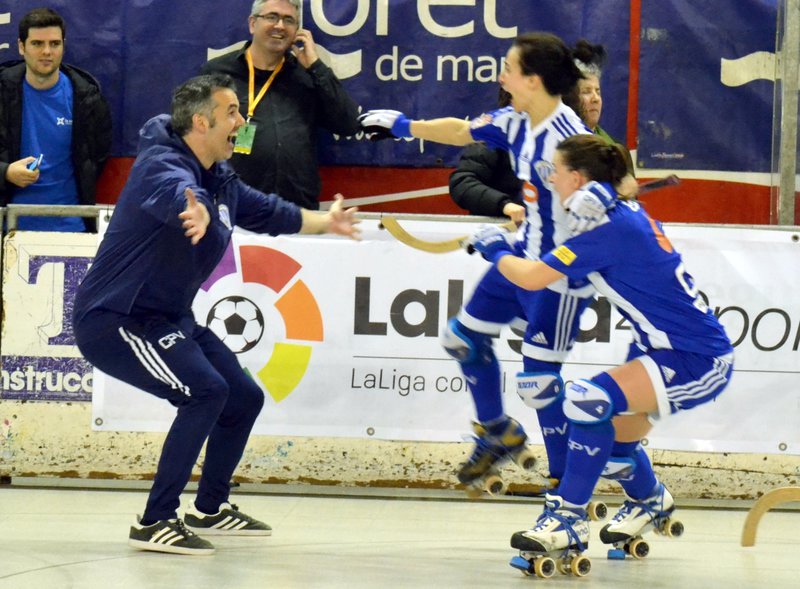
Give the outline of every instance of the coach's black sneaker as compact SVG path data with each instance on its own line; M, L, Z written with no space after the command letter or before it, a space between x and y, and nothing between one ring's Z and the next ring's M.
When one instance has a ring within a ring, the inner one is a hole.
M189 555L208 555L215 553L215 547L209 542L203 539L186 527L181 519L162 520L148 526L140 525L141 518L137 516L137 523L131 526L129 536L129 546L144 550Z
M194 503L190 503L184 517L185 524L195 531L208 535L249 535L268 536L272 534L272 530L270 526L239 511L237 506L226 502L220 505L218 513L211 515L203 513L196 509Z

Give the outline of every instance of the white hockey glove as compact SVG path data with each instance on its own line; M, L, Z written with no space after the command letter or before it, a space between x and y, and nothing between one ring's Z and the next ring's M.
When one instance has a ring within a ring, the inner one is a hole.
M613 209L616 204L616 198L610 194L600 185L593 182L575 192L565 203L567 210L567 219L566 224L572 235L576 235L590 230L608 221L607 216L607 211Z
M391 110L382 109L380 110L370 110L360 115L358 119L366 136L370 140L375 141L392 138L408 138L412 137L410 130L411 120L406 117L402 112Z

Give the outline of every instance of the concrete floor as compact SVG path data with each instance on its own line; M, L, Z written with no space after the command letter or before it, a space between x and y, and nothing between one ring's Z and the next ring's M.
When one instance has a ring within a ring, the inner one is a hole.
M427 588L530 587L547 583L554 587L732 588L799 587L800 569L797 534L800 527L800 511L785 509L767 513L759 526L756 547L742 548L739 543L748 504L682 507L677 514L687 530L679 540L650 535L651 553L645 560L610 561L597 537L600 525L593 525L593 539L586 554L592 559L592 571L585 579L557 575L549 580L527 577L507 564L516 551L508 547L511 534L532 524L541 509L541 500L514 498L467 501L458 493L417 492L406 496L360 496L340 490L340 495L313 495L297 493L241 493L232 498L243 510L271 524L275 534L265 538L211 538L218 550L213 556L189 557L138 551L127 546L128 527L145 503L146 491L24 487L13 485L0 486L0 585L1 589L188 588L254 589L273 588Z

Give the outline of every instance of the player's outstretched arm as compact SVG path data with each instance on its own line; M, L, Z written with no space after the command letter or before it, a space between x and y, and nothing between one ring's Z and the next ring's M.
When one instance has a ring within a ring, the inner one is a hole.
M398 111L382 109L368 111L359 116L359 121L367 138L374 141L390 138L417 138L449 145L463 146L474 142L470 130L469 122L464 120L450 117L427 120L412 120L402 113Z
M501 274L514 284L526 290L540 290L564 277L564 274L558 271L541 261L536 261L510 255L505 255L497 259L496 265Z
M302 225L299 233L306 234L315 234L330 233L345 236L355 240L359 240L361 231L357 225L361 222L356 216L357 211L356 207L345 209L343 205L343 198L341 194L336 194L334 202L327 212L319 212L301 209L302 217Z

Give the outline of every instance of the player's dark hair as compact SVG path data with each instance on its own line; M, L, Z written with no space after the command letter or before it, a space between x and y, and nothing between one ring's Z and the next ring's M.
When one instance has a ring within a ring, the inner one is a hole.
M510 93L506 91L500 86L498 94L498 107L503 108L510 105L512 101L512 97Z
M585 121L585 112L582 101L581 102L579 88L577 82L575 86L562 96L562 102L573 110L581 119Z
M573 170L577 170L590 180L609 183L615 186L628 174L626 159L621 146L617 144L609 144L599 136L588 135L577 135L567 138L558 145L557 150L561 155L566 166Z
M65 37L66 31L66 26L62 17L56 12L49 8L37 8L24 15L19 24L18 31L18 38L24 44L28 38L30 29L33 28L59 27L62 33L62 41Z
M171 124L174 131L182 137L191 131L193 124L192 119L195 114L202 114L210 117L214 107L214 103L212 97L213 93L220 89L236 90L235 84L232 78L226 74L212 74L193 77L175 89L172 96L171 111Z
M512 46L517 48L522 72L526 75L536 75L540 76L548 93L552 95L562 95L566 93L575 85L581 74L574 62L572 52L558 36L549 33L531 32L517 36Z

